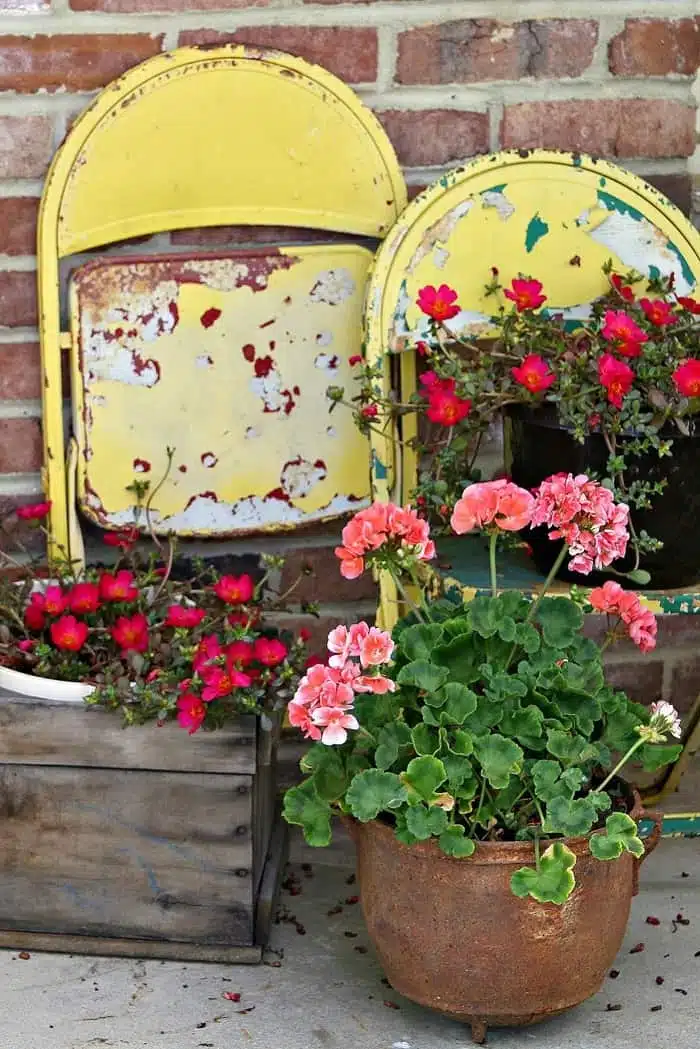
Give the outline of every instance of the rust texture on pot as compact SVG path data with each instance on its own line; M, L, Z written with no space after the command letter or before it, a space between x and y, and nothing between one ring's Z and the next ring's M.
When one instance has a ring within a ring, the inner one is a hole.
M472 1025L473 1040L484 1041L487 1026L527 1025L563 1012L597 992L622 943L640 863L626 852L616 861L602 862L591 856L586 837L566 841L576 856L576 888L564 905L546 904L512 895L510 877L521 866L535 864L532 843L480 843L474 855L466 860L447 857L433 840L409 846L399 842L390 826L378 821L364 824L349 820L357 852L362 905L369 933L390 984L400 993L414 1001ZM644 812L636 795L632 818L639 819ZM657 844L658 834L646 841L646 855Z

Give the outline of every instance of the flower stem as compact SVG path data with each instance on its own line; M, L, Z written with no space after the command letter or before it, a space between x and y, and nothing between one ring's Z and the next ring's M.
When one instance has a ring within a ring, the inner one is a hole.
M532 603L527 617L525 622L530 622L534 616L542 600L546 594L551 584L562 565L568 553L568 546L565 544L558 555L550 571L540 589L536 600Z
M632 746L608 775L599 786L589 793L598 793L602 791L628 761L640 746L646 742L645 737L640 737Z
M420 609L411 598L406 589L400 580L397 574L393 576L398 591L403 599L417 617L420 622L425 622L425 619Z
M489 542L489 560L490 576L491 592L493 597L497 597L497 577L496 554L496 550L498 538L498 532L494 530L491 534Z

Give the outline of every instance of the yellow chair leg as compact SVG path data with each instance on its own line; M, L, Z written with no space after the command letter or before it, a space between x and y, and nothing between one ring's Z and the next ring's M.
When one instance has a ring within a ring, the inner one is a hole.
M73 436L68 443L67 463L67 506L68 528L68 556L75 572L81 574L85 567L85 551L81 527L77 511L77 475L79 450L77 441Z

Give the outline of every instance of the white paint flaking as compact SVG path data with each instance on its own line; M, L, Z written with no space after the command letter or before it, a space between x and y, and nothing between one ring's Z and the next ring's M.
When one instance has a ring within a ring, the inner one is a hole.
M305 497L319 483L325 479L327 472L325 466L318 466L311 462L300 457L298 461L287 463L280 474L280 483L283 490L290 499L296 499Z
M627 267L648 275L652 267L656 267L663 276L667 277L674 272L676 281L676 292L684 296L692 290L685 278L677 255L670 249L663 233L646 219L639 220L630 215L614 211L593 230L588 231L588 235L598 243L603 245Z
M423 235L419 246L407 266L407 273L413 273L421 261L432 252L433 248L439 244L446 244L459 221L470 212L475 203L471 198L459 203L433 224Z
M336 269L323 271L319 274L309 294L310 301L336 306L349 299L354 295L356 288L354 279L350 271L342 267Z
M334 438L338 435L335 427L329 425L326 429L326 435L330 438Z
M253 439L258 438L262 435L261 431L258 427L250 426L246 430L244 435L246 439Z
M151 514L153 526L159 533L176 532L183 533L232 532L255 529L278 524L291 525L314 521L358 510L369 505L370 499L354 500L342 495L337 495L327 505L309 513L282 500L268 499L254 496L232 503L218 502L198 495L186 509L177 514L161 519L155 510ZM129 520L124 519L124 513L108 515L108 522L121 525L133 523L133 517Z
M284 414L283 409L287 402L282 393L282 378L274 366L265 377L253 377L250 381L250 388L262 401L267 412Z
M213 366L213 362L209 355L204 354L198 355L195 359L195 366L198 368L205 369Z
M321 347L325 347L330 346L333 342L333 332L326 330L317 333L315 340L316 344Z
M330 374L335 374L340 363L337 355L331 354L318 354L314 360L314 366L318 369L326 371Z
M433 263L437 269L443 269L449 259L450 255L448 251L443 247L439 246L435 246L433 253Z
M515 206L508 199L503 191L493 191L489 190L482 193L482 206L488 208L495 208L499 216L503 221L507 221L515 212Z
M218 457L211 453L205 453L201 458L202 465L206 468L213 468L218 462Z
M232 291L241 286L249 274L249 268L246 264L229 259L218 259L214 260L187 260L183 266L184 270L197 274L203 284L214 290L225 291ZM267 287L267 278L264 274L260 287Z

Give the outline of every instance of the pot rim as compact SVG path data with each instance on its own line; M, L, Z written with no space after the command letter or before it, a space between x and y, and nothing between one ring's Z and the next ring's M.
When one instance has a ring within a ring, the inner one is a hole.
M350 834L354 837L361 826L371 826L374 832L408 855L419 856L447 863L464 863L465 859L474 864L491 865L495 863L504 863L508 864L533 862L535 855L534 844L530 842L496 842L490 841L478 842L475 852L470 857L453 857L442 852L434 838L408 845L396 838L393 828L388 824L378 819L372 820L364 824L349 814L342 814L341 818L345 822ZM588 843L593 831L586 835L569 838L558 838L547 842L548 845L558 841L565 845L578 857L589 854ZM631 803L628 810L630 817L638 823L646 814L638 790L631 787Z

